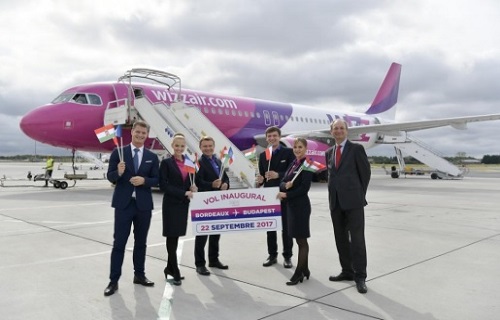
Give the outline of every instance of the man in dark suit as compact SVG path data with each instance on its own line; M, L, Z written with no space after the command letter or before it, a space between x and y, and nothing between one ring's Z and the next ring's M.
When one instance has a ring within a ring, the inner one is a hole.
M111 255L110 282L104 292L105 297L111 295L118 289L118 281L121 275L121 270L124 258L125 247L130 233L131 225L134 225L134 246L133 253L134 275L133 283L145 286L153 286L154 282L146 279L145 272L146 242L151 219L151 214L153 207L151 187L159 184L159 161L157 155L145 148L144 143L148 136L149 127L144 121L136 121L131 129L132 140L131 144L122 148L120 157L118 148L114 150L110 157L107 177L109 181L116 185L112 200L112 205L115 209L114 220L114 241Z
M222 173L222 178L219 178L222 164L220 160L214 155L215 142L212 137L205 136L200 139L199 146L202 152L202 155L199 161L199 170L196 174L195 181L198 188L198 192L225 190L229 190L229 179L226 173ZM211 235L195 236L195 244L194 251L196 270L198 274L207 276L211 274L206 267L205 252L205 246L208 238L209 246L208 250L209 266L221 269L228 269L228 266L221 263L219 259L219 246L220 234Z
M366 194L371 174L370 164L363 146L351 142L347 139L348 127L344 120L338 119L331 123L331 133L336 143L335 147L329 149L326 153L326 162L328 166L328 184L330 211L334 230L336 245L342 270L339 275L330 277L329 281L355 280L358 292L366 294L367 290L365 281L367 276L366 270L367 262L364 229L365 223L364 208L367 204L366 199Z
M266 140L273 150L270 161L266 159L266 151L262 152L259 157L259 176L257 176L257 182L259 186L270 187L279 187L281 181L284 176L287 169L291 163L296 159L292 149L284 147L280 145L281 131L278 127L272 126L266 129ZM284 264L285 269L293 266L291 261L293 242L293 238L288 235L287 211L286 206L282 203L281 207L282 217L282 237ZM267 236L268 258L263 264L264 268L277 263L278 250L277 235L277 231L268 231Z

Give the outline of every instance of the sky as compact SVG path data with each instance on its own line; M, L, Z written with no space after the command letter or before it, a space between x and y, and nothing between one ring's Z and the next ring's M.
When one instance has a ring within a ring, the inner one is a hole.
M34 142L23 134L19 127L20 117L38 106L48 103L64 90L75 85L90 82L116 80L129 69L140 67L157 69L176 74L181 78L183 88L240 96L323 107L332 110L364 112L371 103L391 63L396 62L403 64L396 120L405 121L500 113L500 2L496 0L409 0L405 1L341 0L258 0L248 1L226 0L140 0L75 1L57 0L0 0L0 155L45 154L69 155L70 151ZM457 130L450 127L420 131L410 134L446 156L454 156L461 152L478 158L486 154L500 154L500 121L470 123L467 130ZM381 146L367 150L369 155L395 155L391 146Z

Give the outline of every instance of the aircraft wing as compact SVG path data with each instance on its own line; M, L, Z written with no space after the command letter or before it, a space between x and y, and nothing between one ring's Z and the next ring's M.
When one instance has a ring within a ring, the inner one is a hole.
M348 129L349 137L354 137L362 134L378 132L376 133L391 135L399 135L399 131L408 132L434 128L447 126L451 126L454 128L463 130L467 128L467 123L485 121L500 120L500 114L491 114L489 115L470 116L451 118L447 118L431 120L426 120L388 123L367 125L351 127ZM303 132L293 132L286 134L288 135L299 136L307 138L324 138L331 137L329 128L324 130Z

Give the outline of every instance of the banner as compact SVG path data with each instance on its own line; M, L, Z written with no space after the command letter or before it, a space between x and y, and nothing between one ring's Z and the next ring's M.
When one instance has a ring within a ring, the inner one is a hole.
M204 235L248 231L278 231L282 229L281 220L281 207L280 202L276 197L279 191L278 187L266 188L240 189L194 193L190 203L190 213L193 230L193 235Z

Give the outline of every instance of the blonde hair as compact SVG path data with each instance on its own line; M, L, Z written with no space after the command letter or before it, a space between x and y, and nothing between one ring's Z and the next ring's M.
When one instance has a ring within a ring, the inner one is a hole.
M305 146L303 147L307 147L307 140L304 138L299 137L295 139L294 142L294 146L295 146L299 143L301 143Z
M172 142L172 147L176 139L181 139L185 140L185 138L184 134L180 133L176 133L173 137Z
M212 141L214 144L215 146L215 142L214 139L210 136L204 136L200 139L199 143L199 147L201 147L202 142L205 141Z

